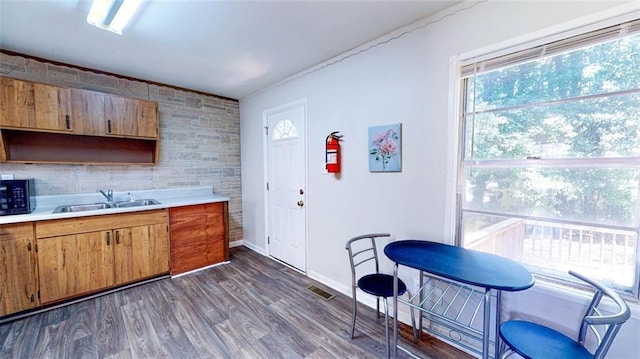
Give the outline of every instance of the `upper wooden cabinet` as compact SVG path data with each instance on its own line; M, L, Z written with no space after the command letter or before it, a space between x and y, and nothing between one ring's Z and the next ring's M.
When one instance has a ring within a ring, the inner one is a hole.
M47 130L69 132L73 131L71 119L70 90L68 89L44 84L34 83L33 85L35 117L35 125L29 127L43 130Z
M72 89L25 81L0 76L0 162L57 163L73 163L156 164L158 154L158 114L156 102L128 98L116 95L80 89Z
M80 89L71 89L2 77L0 81L2 98L2 116L0 120L0 127L25 128L35 130L63 131L81 135L139 137L158 138L157 102L127 98L121 96Z
M36 126L35 121L34 87L32 83L16 80L10 78L2 77L0 80L0 110L0 125L4 126L13 127L28 128Z
M139 137L149 137L153 138L157 137L157 103L149 101L135 100L112 95L105 95L105 107L107 127L107 134L111 135L115 135Z
M74 133L93 136L141 137L154 139L158 137L157 102L133 99L113 95L85 90L71 89L71 117Z
M104 99L106 94L87 90L71 89L70 101L71 103L71 114L74 131L74 133L92 136L103 136L107 134L106 127L105 104Z
M0 82L2 98L0 125L6 127L58 131L71 132L71 126L69 93L68 89L42 84L29 82L2 77Z

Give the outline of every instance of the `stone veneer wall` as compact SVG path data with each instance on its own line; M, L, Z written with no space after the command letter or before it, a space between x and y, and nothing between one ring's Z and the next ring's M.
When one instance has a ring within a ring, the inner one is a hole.
M212 186L215 193L229 197L229 226L230 242L243 239L242 224L239 101L225 98L161 86L78 69L71 66L62 66L27 58L0 53L0 76L4 76L59 86L92 90L158 102L160 129L159 162L155 165L80 165L16 164L0 163L0 173L12 173L18 178L35 178L37 195L69 194L95 192L99 189L111 189L118 191L173 188L199 186Z

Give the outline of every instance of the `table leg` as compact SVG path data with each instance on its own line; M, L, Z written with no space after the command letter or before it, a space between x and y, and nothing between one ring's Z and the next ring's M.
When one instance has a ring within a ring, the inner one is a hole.
M398 315L398 264L396 263L394 267L393 282L393 291L394 295L393 302L394 309L393 310L393 359L397 358L398 333L398 325L397 321Z
M484 295L484 310L483 331L483 335L482 358L485 359L489 359L489 353L490 331L490 323L491 301L491 289L486 287Z
M419 272L419 289L420 293L419 298L420 308L422 309L422 305L424 298L424 293L423 289L424 283L424 273L421 269ZM423 330L423 319L422 310L418 311L419 315L418 334L418 338L421 338Z
M499 332L499 330L501 322L501 290L497 290L496 299L496 312L495 335L495 354L494 358L499 358L499 356L501 349L501 342Z

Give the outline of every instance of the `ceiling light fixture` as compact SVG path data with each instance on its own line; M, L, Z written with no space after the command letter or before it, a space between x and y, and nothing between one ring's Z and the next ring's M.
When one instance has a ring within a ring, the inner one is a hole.
M143 0L93 0L93 2L88 16L87 17L87 22L92 25L118 34L122 34L122 30L127 24Z

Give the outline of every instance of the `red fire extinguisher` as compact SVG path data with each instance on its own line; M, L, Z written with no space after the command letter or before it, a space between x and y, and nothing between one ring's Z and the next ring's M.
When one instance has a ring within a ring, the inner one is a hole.
M339 141L342 136L338 135L339 131L335 131L326 137L325 147L326 167L328 173L340 173L340 146Z

